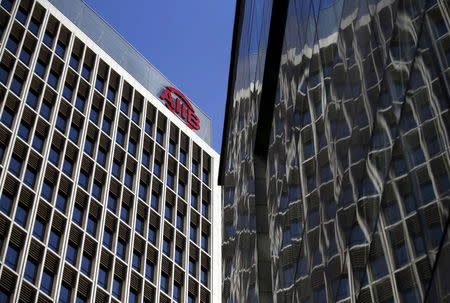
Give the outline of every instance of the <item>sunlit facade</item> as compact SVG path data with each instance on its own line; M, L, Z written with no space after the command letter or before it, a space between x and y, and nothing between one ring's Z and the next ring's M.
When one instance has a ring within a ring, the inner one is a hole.
M230 302L450 302L450 257L449 220L450 194L450 30L450 6L448 1L402 0L373 0L369 1L321 0L261 1L243 0L237 3L233 48L219 177L219 181L223 186L223 284L222 301Z
M220 296L221 224L220 191L216 184L219 156L210 146L211 121L142 56L84 3L79 0L1 0L0 5L0 302L205 302L216 302ZM187 114L173 112L164 104L173 98Z

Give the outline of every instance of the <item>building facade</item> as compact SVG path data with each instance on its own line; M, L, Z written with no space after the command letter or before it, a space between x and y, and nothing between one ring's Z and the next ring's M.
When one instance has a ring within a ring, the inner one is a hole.
M237 3L224 132L218 182L223 186L223 241L222 248L223 284L222 301L229 302L450 302L450 215L450 113L450 6L448 1L430 0L320 0L261 1L243 0Z
M221 292L221 221L220 188L216 185L219 156L210 146L212 121L81 0L1 0L0 7L0 302L218 302Z

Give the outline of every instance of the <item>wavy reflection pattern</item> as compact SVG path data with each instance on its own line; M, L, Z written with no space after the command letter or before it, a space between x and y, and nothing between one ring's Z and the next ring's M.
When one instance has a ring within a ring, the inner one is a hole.
M450 196L450 110L450 5L449 1L414 0L290 0L280 70L277 80L278 84L267 163L266 185L274 302L450 302L450 247L449 218ZM266 40L269 13L257 14L254 1L247 1L239 51L246 55L239 58L233 108L228 136L224 198L224 242L223 246L224 286L224 302L258 302L258 283L255 274L258 252L255 245L254 228L253 143L256 125L267 121L256 121L265 53L264 44L260 42L257 55L249 53L253 39ZM255 18L260 18L263 23L255 25Z

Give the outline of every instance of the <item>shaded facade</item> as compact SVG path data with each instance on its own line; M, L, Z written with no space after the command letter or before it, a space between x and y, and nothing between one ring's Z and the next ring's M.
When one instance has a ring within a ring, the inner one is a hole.
M210 120L191 103L161 74L106 23L80 0L1 0L0 5L0 302L173 302L203 303L220 301L221 217L219 188L216 184L219 156L206 142L210 137ZM175 100L183 110L180 114L165 104ZM204 127L203 132L189 126L195 113L199 116L195 126ZM140 64L134 76L132 67L136 62Z
M328 0L254 1L237 2L225 124L218 182L223 185L223 302L450 302L450 246L449 231L450 181L449 125L450 85L450 6L448 1L384 0Z

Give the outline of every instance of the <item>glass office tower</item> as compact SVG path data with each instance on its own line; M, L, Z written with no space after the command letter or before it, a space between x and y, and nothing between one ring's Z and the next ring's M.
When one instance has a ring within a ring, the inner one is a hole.
M450 302L450 241L449 237L450 183L450 30L450 5L448 1L427 0L310 0L271 1L241 0L237 4L219 180L223 187L223 285L222 300L229 302Z
M215 302L220 294L221 217L219 188L216 183L219 156L210 146L211 128L209 119L106 23L80 0L1 0L0 5L0 302ZM168 102L176 102L182 110L171 110Z

